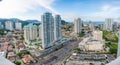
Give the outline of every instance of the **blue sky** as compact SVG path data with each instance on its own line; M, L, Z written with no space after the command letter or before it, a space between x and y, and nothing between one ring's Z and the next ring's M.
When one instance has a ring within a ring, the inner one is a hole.
M53 13L53 15L58 14L60 14L62 18L63 19L67 21L73 21L75 17L76 18L80 17L82 20L87 21L91 20L92 21L104 21L105 18L112 18L118 21L119 21L120 17L119 12L120 14L120 0L2 0L4 1L0 2L0 9L1 7L0 15L1 13L0 18L19 18L24 20L27 19L35 19L40 20L41 16L44 12L48 11Z

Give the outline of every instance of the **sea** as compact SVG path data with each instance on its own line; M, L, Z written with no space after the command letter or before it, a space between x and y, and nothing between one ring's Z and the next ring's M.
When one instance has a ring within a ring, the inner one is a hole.
M98 25L99 24L104 24L106 22L100 21L94 21L96 22L91 22ZM89 22L87 22L83 21L83 24L89 24Z

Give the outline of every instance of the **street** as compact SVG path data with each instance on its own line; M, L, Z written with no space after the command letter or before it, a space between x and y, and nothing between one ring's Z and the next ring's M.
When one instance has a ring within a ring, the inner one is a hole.
M34 64L39 65L56 65L57 62L57 65L59 65L64 62L63 59L66 58L67 55L71 53L68 53L72 51L71 50L76 48L81 40L74 40L76 41L72 41L68 42L68 44L64 46L60 49L44 57L42 58L44 59L41 59L38 61L39 62ZM35 65L33 64L32 64L30 65Z

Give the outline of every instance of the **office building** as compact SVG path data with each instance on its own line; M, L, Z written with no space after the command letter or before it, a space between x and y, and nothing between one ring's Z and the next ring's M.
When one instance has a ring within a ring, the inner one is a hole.
M81 33L82 25L82 21L79 17L78 19L75 19L74 22L74 32L77 34Z
M11 21L6 21L5 24L6 31L7 30L13 31L14 30L13 26L13 22Z
M52 14L48 12L44 13L41 17L42 27L41 26L42 30L42 34L41 32L42 36L41 34L42 38L42 45L43 49L49 48L49 47L53 46L54 40L54 20Z
M102 40L103 34L103 32L99 30L95 30L94 32L93 30L93 39L95 40L102 41L103 39Z
M93 51L91 52L103 51L104 49L104 45L105 45L104 41L100 41L92 39L91 37L86 37L88 38L84 38L79 44L79 48L84 51Z
M38 36L37 26L33 24L29 24L25 26L24 27L24 35L25 41L28 41L35 40Z
M55 15L54 20L54 40L57 41L61 39L62 38L61 25L61 19L60 15Z
M101 41L90 40L88 41L87 42L84 47L85 47L86 51L100 51L104 50L104 46L105 44Z
M18 30L22 30L22 23L18 22L16 22L15 25L15 29Z

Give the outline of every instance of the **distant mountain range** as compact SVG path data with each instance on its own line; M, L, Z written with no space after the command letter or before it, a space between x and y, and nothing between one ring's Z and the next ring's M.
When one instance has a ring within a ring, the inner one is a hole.
M19 21L20 23L20 21L31 22L41 22L37 20L22 20L15 18L6 19L4 18L0 18L0 22L5 21L11 21L15 22Z
M25 21L29 22L33 22L36 23L34 22L38 23L39 22L40 24L40 21L36 20L25 20Z
M5 22L8 21L17 22L21 22L23 25L22 26L26 25L30 23L36 23L40 24L40 21L36 20L25 20L25 21L15 18L6 19L4 18L0 18L0 22L5 26Z
M5 22L7 21L20 22L23 24L22 26L26 25L30 23L33 23L37 25L41 24L41 22L37 20L21 20L17 18L12 18L8 19L4 18L0 18L0 22L5 26ZM64 20L62 20L61 23L63 25L67 24L69 23Z

